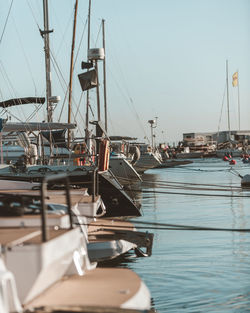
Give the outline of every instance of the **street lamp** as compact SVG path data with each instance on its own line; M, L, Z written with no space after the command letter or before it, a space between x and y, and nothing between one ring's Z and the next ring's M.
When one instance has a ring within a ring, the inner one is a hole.
M154 138L155 140L154 128L158 127L157 126L157 121L158 117L154 117L156 118L152 120L148 120L149 125L150 123L151 131L151 145L153 150L155 148L155 144L154 140L155 142Z

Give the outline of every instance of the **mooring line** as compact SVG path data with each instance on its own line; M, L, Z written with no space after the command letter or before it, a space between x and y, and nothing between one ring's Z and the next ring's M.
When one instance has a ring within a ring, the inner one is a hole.
M164 191L146 190L141 190L131 189L133 190L127 189L129 190L125 189L124 190L136 192L150 193L161 194L167 194L184 195L197 196L214 197L227 197L234 198L232 197L239 198L250 198L250 194L249 196L240 195L236 195L218 194L211 194L193 193L185 193L166 191L162 192Z
M235 192L243 190L239 187L238 188L234 187L230 187L226 186L227 187L221 186L223 188L207 188L199 187L201 188L189 186L187 184L183 186L179 185L179 186L168 184L157 184L146 183L142 185L146 185L148 184L150 187L155 188L177 189L190 190L200 190L217 191L235 191ZM198 185L197 183L196 186Z
M160 230L178 230L199 231L213 231L234 232L250 232L250 229L246 228L247 229L237 228L232 228L210 227L198 226L186 225L174 224L164 223L146 222L134 220L129 220L131 223L144 225L146 226L137 226L133 225L129 226L129 225L125 226L121 225L110 225L99 223L92 224L90 223L76 223L76 225L94 226L103 227L99 230L112 229L144 229L149 230L147 229ZM112 219L112 221L121 221L118 219Z

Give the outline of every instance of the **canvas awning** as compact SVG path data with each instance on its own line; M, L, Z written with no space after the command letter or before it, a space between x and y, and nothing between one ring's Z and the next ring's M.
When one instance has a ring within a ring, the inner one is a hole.
M76 124L72 123L58 123L54 122L46 123L38 123L33 122L29 123L7 123L3 125L2 133L3 132L9 132L14 131L18 132L23 131L46 131L50 130L69 129L74 129L78 126Z
M11 99L4 101L0 102L0 107L2 107L4 108L18 105L27 104L32 104L30 103L39 104L44 104L45 100L45 98L43 97L26 97L24 98L19 98Z

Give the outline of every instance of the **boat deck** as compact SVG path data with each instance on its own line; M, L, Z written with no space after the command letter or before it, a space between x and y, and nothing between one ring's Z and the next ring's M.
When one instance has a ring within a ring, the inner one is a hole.
M86 188L83 188L75 190L70 190L71 200L71 204L74 205L81 202L82 203L89 203L93 202L92 196L88 195L87 190ZM48 190L46 194L47 194L47 197L46 202L49 203L65 204L66 202L65 190ZM24 190L22 189L14 190L8 189L10 190L6 190L0 191L0 195L7 195L9 194L13 196L14 195L26 197L34 197L39 198L41 194L39 190ZM100 196L95 196L94 201L98 201L100 198Z
M40 307L44 307L48 308L53 307L74 307L78 306L83 307L87 306L120 307L137 295L139 296L142 283L138 275L128 269L110 268L98 268L94 270L86 272L85 276L76 276L76 275L64 278L49 288L39 296L25 306L25 309L30 309Z
M41 244L42 242L42 233L40 227L21 228L17 227L8 227L6 228L0 228L0 245L3 246L7 247L11 247L22 244L28 245L29 244ZM69 230L61 229L56 230L54 229L48 229L48 237L49 239L53 239L67 232Z
M122 220L104 219L96 219L96 220L90 223L88 228L89 242L98 241L104 241L105 239L104 240L105 235L114 235L116 230L121 230L125 231L127 230L131 231L135 231L136 229L132 223L127 221ZM100 237L104 236L103 237L103 238Z

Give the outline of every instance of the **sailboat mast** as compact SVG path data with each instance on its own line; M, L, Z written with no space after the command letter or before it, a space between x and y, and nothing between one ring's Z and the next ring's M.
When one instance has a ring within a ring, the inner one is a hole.
M241 129L240 120L240 99L239 84L239 70L237 70L237 82L238 96L238 116L239 130Z
M99 83L98 67L98 62L99 61L95 60L95 68L97 75L97 84L96 88L97 102L97 117L98 121L101 121L101 117L100 102L100 98Z
M50 102L51 98L52 91L51 88L51 78L50 59L50 55L49 38L49 34L54 31L50 30L49 29L48 5L48 0L43 0L43 4L44 22L44 31L40 31L44 39L45 60L46 76L46 91L47 111L47 120L48 122L52 122L52 113L53 109Z
M85 121L86 125L85 130L85 139L87 142L87 140L89 136L88 128L89 126L89 90L87 90L86 99L86 116ZM88 17L88 35L87 48L87 52L89 51L90 47L90 26L91 8L91 0L89 0Z
M229 137L229 141L231 137L230 122L229 106L229 92L228 77L228 60L226 60L226 78L227 94L227 105L228 121L228 125Z
M102 23L103 41L103 47L105 55L105 57L103 61L103 75L104 93L104 107L105 127L106 133L107 131L107 104L106 87L106 57L105 40L105 21L106 20L102 19Z
M77 16L78 4L78 0L76 0L75 5L74 16L73 29L72 42L71 55L70 70L69 89L69 94L68 113L68 123L71 123L71 112L72 94L72 86L73 76L74 58L75 39L76 28ZM70 129L68 132L68 145L70 145Z

